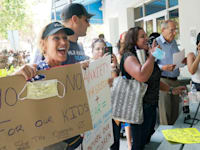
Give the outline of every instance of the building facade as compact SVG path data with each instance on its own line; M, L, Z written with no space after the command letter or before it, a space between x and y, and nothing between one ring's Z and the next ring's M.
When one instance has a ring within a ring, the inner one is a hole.
M123 32L126 31L130 28L136 26L142 26L148 35L153 32L161 32L161 23L165 20L170 19L174 20L177 24L178 31L177 33L176 40L179 46L180 50L185 49L186 55L191 51L195 51L196 47L195 43L197 34L200 32L200 20L197 15L200 14L200 9L197 7L200 6L200 0L52 0L52 20L59 20L60 11L66 4L75 2L82 3L90 13L96 14L95 18L91 18L91 24L99 24L98 28L94 28L102 30L100 31L95 31L98 33L102 32L103 29L106 39L114 45L114 47L119 39L119 35ZM185 76L189 76L186 66L184 69L181 69L181 75ZM95 34L94 33L93 27L91 33ZM89 33L88 36L94 36ZM96 36L97 34L93 35Z
M120 33L124 32L130 28L136 26L142 26L148 35L152 32L161 32L161 24L163 20L171 19L177 22L178 32L176 38L177 42L179 46L180 50L185 49L186 54L191 51L195 51L196 47L195 43L197 34L200 32L200 20L197 15L200 14L200 10L198 6L200 6L200 1L198 0L140 0L102 0L103 8L103 19L107 35L111 42L112 43L116 43L119 38ZM186 67L183 68L185 69L181 69L181 75L185 76L189 76L189 74Z

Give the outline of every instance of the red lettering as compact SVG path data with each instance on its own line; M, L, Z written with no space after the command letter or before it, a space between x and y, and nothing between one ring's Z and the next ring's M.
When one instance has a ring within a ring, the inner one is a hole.
M98 134L98 136L97 134L94 140L95 141L91 141L93 142L89 145L91 146L88 146L88 150L91 150L93 148L91 147L96 147L96 146L100 141L102 139L101 135Z
M89 95L89 97L93 96L94 94L97 95L101 90L102 92L102 88L103 90L107 85L108 87L108 83L107 80L104 80L102 81L93 87L88 91Z
M103 127L103 134L105 134L107 130L108 131L110 128L108 123L107 125Z
M86 71L84 75L84 80L87 80L88 83L93 80L103 76L106 72L109 66L107 63L102 63L104 64L101 64L95 68L96 69Z

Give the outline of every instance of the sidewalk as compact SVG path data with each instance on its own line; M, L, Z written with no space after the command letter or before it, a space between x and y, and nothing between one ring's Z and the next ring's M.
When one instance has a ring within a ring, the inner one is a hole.
M156 130L154 134L153 134L151 138L150 143L145 146L145 150L156 150L164 139L163 135L162 134L162 130L165 129L170 129L173 127L169 125L162 125L158 126L157 124L156 129ZM128 150L128 148L126 138L121 138L120 141L120 150Z
M161 143L156 142L152 141L147 145L146 144L145 150L156 150L159 146ZM128 150L128 148L126 138L122 138L120 141L120 150Z

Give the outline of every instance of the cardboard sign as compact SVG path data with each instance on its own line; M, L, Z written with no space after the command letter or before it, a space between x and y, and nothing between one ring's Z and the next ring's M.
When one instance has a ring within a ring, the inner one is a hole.
M26 83L25 79L21 76L9 76L4 78L0 78L0 150L34 150L45 146L50 145L92 129L92 123L87 97L86 92L82 75L81 67L78 63L73 65L71 65L60 67L52 68L46 71L42 71L38 72L46 76L45 80L56 79L63 83L65 87L65 94L64 98L60 98L55 96L44 99L39 100L35 100L27 99L21 102L18 98L18 95L24 87ZM63 92L63 87L59 85L57 90L61 96ZM26 89L21 96L24 97L28 94Z
M110 56L107 56L107 57L99 59L98 60L94 62L89 64L89 69L85 70L83 70L83 75L86 89L90 108L92 118L93 126L94 129L84 133L83 148L85 150L105 150L109 148L113 143L113 135L112 122L112 118L111 101L110 88L108 84L108 79L111 78L111 67L110 63L111 61Z

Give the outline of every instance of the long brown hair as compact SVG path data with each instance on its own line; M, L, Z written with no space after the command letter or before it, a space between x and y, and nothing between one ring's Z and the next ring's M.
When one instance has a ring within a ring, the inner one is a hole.
M117 44L117 47L120 55L122 56L124 52L125 43L125 39L127 32L126 30L125 32L123 32L120 36L120 38ZM124 41L122 42L123 37L124 37Z
M129 51L135 53L135 46L137 46L137 43L136 45L138 38L139 30L143 30L144 29L138 26L135 27L131 28L130 28L127 33L125 39L125 45L124 52L128 52Z

